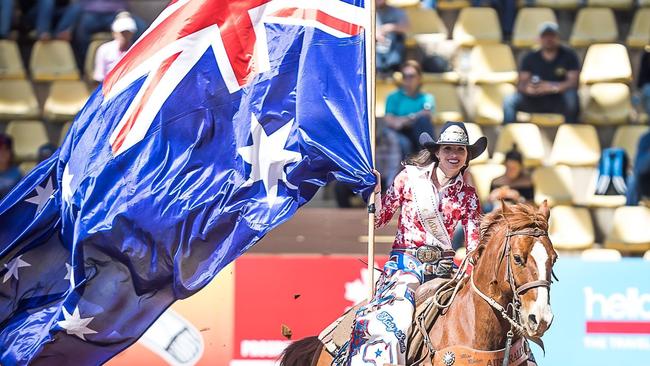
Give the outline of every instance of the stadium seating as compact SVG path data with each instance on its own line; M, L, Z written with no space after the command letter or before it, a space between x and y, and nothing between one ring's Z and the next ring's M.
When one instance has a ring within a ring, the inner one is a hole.
M454 10L463 9L461 8L469 7L471 4L469 0L438 0L437 5L438 9L443 10Z
M569 205L573 204L573 195L572 191L573 181L570 167L562 165L555 165L557 166L541 167L536 168L532 175L535 191L534 202L539 205L546 199L549 206L564 205Z
M398 7L412 7L417 6L421 3L420 2L419 0L387 0L386 3L391 6Z
M458 94L454 85L441 83L427 83L422 85L422 91L428 93L432 94L435 98L436 107L434 119L435 123L441 124L447 121L463 121L463 116L461 104Z
M376 85L376 107L375 109L376 113L376 117L381 118L379 117L384 117L385 113L386 104L386 100L389 94L396 90L397 88L392 82L384 81L377 80Z
M28 161L21 163L19 166L19 168L23 176L30 172L37 164L35 161Z
M435 10L416 7L417 8L409 8L405 9L407 15L409 19L410 27L407 33L406 46L411 47L416 46L418 41L425 42L434 42L448 38L448 31L445 25L440 18Z
M641 7L650 7L650 0L638 0L638 5Z
M535 0L535 6L542 7L547 7L555 9L576 9L580 4L582 0ZM521 0L520 3L521 4L525 3L525 1Z
M650 43L650 9L646 8L641 8L636 11L627 37L627 45L632 48L642 48Z
M31 84L28 80L0 80L0 120L23 119L35 118L39 116L40 112L38 103Z
M475 103L475 113L474 122L484 125L501 125L503 122L503 99L507 96L515 93L516 89L511 83L503 83L501 84L484 84L475 86L474 105Z
M585 57L580 75L580 81L585 84L590 84L606 82L613 82L630 83L632 80L632 70L630 61L627 50L624 45L618 44L595 44L588 47Z
M614 249L595 248L591 248L585 250L581 252L580 258L585 261L600 262L604 262L619 261L622 257L620 252Z
M59 145L62 145L65 138L72 124L72 121L69 121L65 123L61 129L60 134L59 141Z
M423 83L446 83L459 85L458 84L462 81L458 72L452 70L447 72L437 73L426 73L426 72L422 74L422 79Z
M628 252L643 253L650 249L650 214L650 209L642 206L624 206L616 209L614 213L613 223L613 227L606 239L605 246L608 248L616 249L623 252Z
M20 55L19 49L15 41L5 40L0 40L0 79L21 79L25 78L25 70Z
M512 51L508 45L502 44L479 44L472 48L470 55L470 61L471 69L468 80L472 83L485 83L489 84L508 83L515 83L518 77L517 67L515 61Z
M468 47L472 47L477 44L486 43L500 43L501 39L501 29L497 14L493 8L481 7L469 7L461 9L458 18L453 29L452 38L461 46Z
M571 36L569 42L572 47L586 47L594 43L609 43L617 41L618 37L618 32L616 22L613 11L608 8L583 8L578 12Z
M539 37L538 33L540 25L545 22L549 21L557 23L556 17L552 9L548 8L523 8L519 10L515 23L513 31L512 44L515 47L524 48L537 46Z
M594 126L581 124L564 124L559 127L554 141L550 156L550 160L552 164L561 164L571 166L596 166L601 156L601 149L596 129Z
M611 146L623 148L628 156L630 165L633 164L633 160L635 159L639 140L642 135L650 130L650 127L646 125L625 125L623 126L619 126L614 134Z
M593 224L588 209L564 205L559 205L551 208L549 224L549 236L555 249L576 250L589 248L595 243L595 236Z
M622 10L626 10L631 9L634 5L634 0L587 0L587 7L608 7L613 9Z
M76 80L71 81L63 80L52 82L49 95L45 101L43 115L49 121L60 122L64 122L73 118L85 104L90 95L84 82Z
M541 165L545 156L545 151L543 141L539 127L533 124L527 123L512 123L504 126L498 136L493 155L493 162L502 163L505 158L505 153L511 149L515 143L524 158L524 165L528 167L535 167Z
M598 83L581 89L581 102L583 106L583 111L582 116L585 122L597 125L617 125L627 123L630 118L632 109L630 89L625 83Z
M79 72L77 68L71 46L68 42L62 41L55 40L51 41L37 41L34 45L32 51L29 65L33 81L75 80L79 79Z
M469 170L472 175L474 185L478 196L481 202L485 203L490 193L491 181L505 173L505 168L504 164L492 163L483 164L471 165Z
M643 256L643 259L647 261L650 261L650 250L649 250L645 252Z
M84 77L88 80L93 80L93 76L95 60L96 53L98 48L103 44L107 42L106 40L93 40L90 44L87 50L86 57L84 64Z
M516 117L518 122L532 123L539 126L552 127L556 127L565 123L565 119L563 115L559 114L549 113L529 113L521 111L518 111Z
M16 160L20 162L27 161L36 161L39 147L49 142L44 124L40 121L11 121L7 126L6 133L14 139L14 151Z
M481 137L485 135L484 134L479 124L471 123L465 123L466 128L468 132L468 136L470 140L470 143L473 143ZM483 153L471 161L470 164L482 164L488 162L489 158L489 154L486 148Z

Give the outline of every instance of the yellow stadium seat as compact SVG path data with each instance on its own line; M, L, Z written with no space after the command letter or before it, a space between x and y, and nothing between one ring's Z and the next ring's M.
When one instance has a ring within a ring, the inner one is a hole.
M612 262L618 261L622 259L622 255L619 251L614 249L595 248L591 248L585 250L581 252L580 258L585 261L598 262Z
M594 193L596 192L597 184L599 173L598 169L594 168L591 175L591 178L588 182L586 189L586 205L590 207L597 208L614 208L619 207L624 205L626 201L626 197L623 195L601 195Z
M596 166L600 158L601 150L597 132L594 126L581 124L564 124L559 127L552 148L550 158L552 164L562 164L570 166Z
M559 114L549 113L531 113L520 111L518 111L516 117L517 121L520 122L532 123L539 126L550 127L556 127L565 123L565 119L563 115Z
M585 122L597 125L617 125L627 123L631 116L632 108L630 90L626 84L620 83L597 83L583 89L581 99L583 106L583 119Z
M448 38L448 31L445 25L440 18L435 10L431 9L419 8L409 8L405 9L406 13L408 17L410 26L407 35L406 43L409 47L417 45L417 41L431 41L433 42L446 39Z
M474 97L474 102L476 109L474 121L482 125L501 125L503 122L503 101L506 96L516 93L516 88L511 83L503 83L501 84L484 84L476 85L476 93Z
M542 23L547 22L557 23L557 19L552 9L548 8L523 8L519 10L515 23L513 33L512 43L514 47L524 48L529 47L533 47L538 45L539 29Z
M50 92L45 102L43 116L50 121L64 122L73 118L85 104L89 97L89 93L85 84L83 81L65 81L62 80L51 83Z
M52 40L54 41L37 41L34 45L30 60L30 70L34 81L72 80L79 80L79 73L71 47L69 43L64 41Z
M624 206L616 209L614 213L613 223L613 227L606 239L605 243L605 247L619 250L623 252L630 252L643 253L650 249L650 212L649 208L641 206Z
M438 83L432 84L427 83L422 86L422 91L434 95L436 107L434 118L435 123L441 124L447 121L463 121L463 116L461 104L455 85Z
M493 156L493 162L502 163L505 159L505 153L508 151L516 144L518 149L522 154L524 159L524 165L528 167L535 167L541 165L545 156L545 151L541 132L538 126L530 123L512 123L503 126L499 134L497 139Z
M95 58L97 49L103 44L108 42L105 40L93 40L88 47L86 55L86 58L84 62L84 76L89 80L94 80L93 75L95 64Z
M395 7L400 7L405 8L418 6L421 2L418 0L388 0L386 1L387 5Z
M483 43L500 43L501 39L501 29L497 14L493 8L481 7L468 7L462 9L455 24L452 35L453 40L457 42L460 46L471 47Z
M595 44L588 47L580 75L580 81L585 84L590 84L604 82L615 82L630 83L632 80L632 70L630 61L626 47L620 44Z
M618 38L618 32L613 10L609 8L583 8L578 12L569 42L572 47L586 47L594 43L610 43L615 42Z
M469 169L472 175L473 180L479 199L485 203L490 193L490 187L493 180L498 177L502 176L505 172L505 167L503 164L493 163L489 163L485 164L471 165Z
M28 162L24 162L19 165L19 168L23 176L30 172L37 164L35 161L26 161Z
M576 250L589 248L595 243L595 236L593 224L588 209L565 205L559 205L551 208L549 224L549 236L555 249Z
M376 117L380 118L385 116L386 102L388 95L395 91L398 88L391 82L379 82L379 80L376 84L376 107L375 109Z
M11 121L7 126L6 133L14 139L14 150L17 161L36 161L38 157L38 151L39 147L49 142L44 124L40 121Z
M13 119L26 119L38 117L40 113L38 103L31 84L28 80L0 80L0 119L8 120Z
M646 8L641 8L636 11L634 15L628 35L627 40L627 45L632 48L643 48L650 43L650 9Z
M59 145L62 145L65 138L72 124L72 121L69 121L65 123L61 129L59 140Z
M9 40L0 40L0 79L25 79L25 72L18 47L16 42Z
M461 9L467 7L469 7L471 4L469 0L439 0L437 3L437 8L441 10L456 10Z
M535 189L534 203L540 205L545 199L550 206L563 205L573 205L573 195L572 191L573 181L571 171L569 167L561 165L546 167L540 167L536 168L532 175L533 182Z
M638 146L638 143L641 136L650 130L650 127L646 125L626 125L622 126L619 126L614 134L611 146L623 148L626 152L631 164L635 158Z
M580 4L582 0L535 0L535 6L543 7L547 7L555 9L576 9Z
M459 84L461 80L459 73L455 71L447 71L449 72L435 73L422 73L422 82L426 84L427 83L440 83Z
M470 140L470 144L476 142L480 137L485 136L479 124L471 123L465 123L466 128L468 132L468 136ZM488 149L485 149L483 153L474 159L472 160L470 164L482 164L488 162L489 158Z
M508 45L502 44L479 44L472 48L470 55L471 70L469 74L469 81L472 83L484 83L488 84L509 83L516 83L518 76L517 68L512 51Z
M634 0L587 0L587 6L592 7L606 7L619 10L626 10L631 9L634 5Z

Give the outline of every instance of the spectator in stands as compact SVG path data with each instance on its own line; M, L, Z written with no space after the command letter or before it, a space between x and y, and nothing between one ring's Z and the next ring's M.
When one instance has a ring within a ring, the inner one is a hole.
M70 41L72 37L72 29L78 17L80 11L80 7L78 3L67 0L24 0L20 2L24 15L23 20L29 29L35 28L36 38L40 40L49 40L53 38ZM59 21L53 26L55 20Z
M93 79L98 82L102 82L108 73L124 55L132 44L134 39L134 35L137 31L137 26L135 21L128 12L123 12L117 15L111 27L112 28L113 40L102 45L98 48L96 53L94 70L93 75Z
M540 28L540 49L529 53L524 57L520 67L517 93L507 97L504 101L504 123L516 122L516 112L519 110L531 113L552 113L563 114L566 122L575 123L578 119L579 104L577 91L579 70L578 58L573 50L560 44L558 25L552 22L544 22Z
M641 93L641 97L642 105L644 109L645 113L650 114L650 46L646 46L642 54L640 64L639 72L639 76L637 82L637 88Z
M650 198L650 132L646 132L640 139L638 145L637 153L634 161L633 170L628 180L626 193L627 199L626 204L631 206L638 205L639 201L645 198Z
M83 65L86 53L92 34L99 32L106 32L110 31L113 22L118 14L129 9L125 0L79 0L80 12L79 18L76 29L74 33L74 45L79 65ZM145 29L145 24L143 20L138 17L131 15L137 26L137 31L134 37L135 40Z
M497 12L502 30L502 36L504 40L508 40L511 38L517 11L517 6L516 1L512 0L471 0L472 6L488 6L494 8Z
M523 164L523 156L514 144L512 149L505 154L505 165L506 169L505 174L493 180L490 187L490 194L488 198L488 203L485 208L486 212L490 211L499 205L497 204L502 200L509 203L520 203L533 200L534 196L534 188L532 180L529 174L527 173Z
M39 163L45 160L46 160L52 156L56 150L56 146L50 143L47 143L39 147L38 152L38 158L37 160Z
M404 59L405 51L405 35L409 27L406 13L401 9L387 5L385 0L376 0L376 67L379 73L384 74L397 71Z
M0 39L4 39L8 38L10 34L13 17L14 8L13 5L13 0L0 0Z
M413 60L409 60L403 66L401 70L403 79L401 87L387 97L385 120L387 126L398 133L403 156L407 156L420 150L419 141L419 136L424 132L433 135L432 114L435 110L435 99L431 94L420 92L422 73L419 63Z
M10 136L0 133L0 198L4 197L21 179L21 173L18 167L14 164L13 153L13 142Z

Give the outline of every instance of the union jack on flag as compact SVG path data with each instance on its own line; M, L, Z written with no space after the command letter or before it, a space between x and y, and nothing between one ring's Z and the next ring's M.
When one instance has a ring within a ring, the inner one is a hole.
M80 112L58 153L34 169L0 204L0 364L101 364L133 343L173 301L190 296L209 283L221 269L261 239L267 232L288 219L330 179L338 179L368 194L374 185L370 157L367 92L367 29L370 23L369 5L360 0L176 0L168 6L116 66Z

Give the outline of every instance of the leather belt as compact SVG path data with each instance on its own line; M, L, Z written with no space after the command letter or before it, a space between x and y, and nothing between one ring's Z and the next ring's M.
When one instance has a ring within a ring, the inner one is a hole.
M434 263L444 258L453 258L455 255L455 251L451 250L444 250L437 246L423 245L416 249L402 248L396 248L392 250L406 253L413 256L423 263Z

